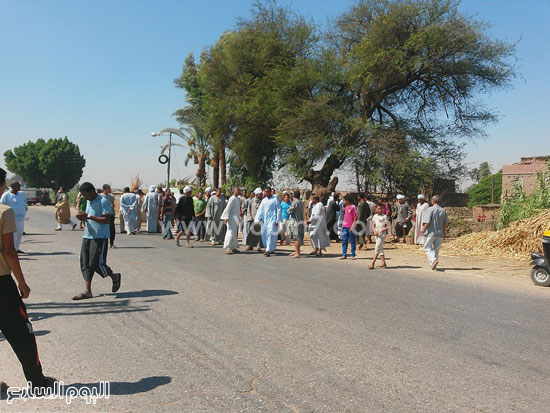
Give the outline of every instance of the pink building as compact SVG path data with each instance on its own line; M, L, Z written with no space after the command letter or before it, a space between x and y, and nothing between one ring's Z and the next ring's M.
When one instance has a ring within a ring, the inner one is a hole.
M538 188L537 177L537 172L544 172L548 170L548 162L550 159L550 155L548 156L524 157L521 158L520 162L509 165L504 165L502 169L502 196L505 197L514 193L514 186L516 182L522 186L524 191L528 194L532 193Z

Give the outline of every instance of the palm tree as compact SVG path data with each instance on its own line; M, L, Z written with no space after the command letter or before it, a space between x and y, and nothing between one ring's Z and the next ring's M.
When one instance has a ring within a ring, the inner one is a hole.
M206 185L206 167L211 161L210 143L206 135L202 133L201 129L192 125L188 125L178 129L172 128L167 128L162 131L162 133L171 133L174 135L179 137L185 141L186 144L172 143L172 146L186 147L188 151L185 161L185 165L186 167L191 159L198 167L196 174L199 186L201 187ZM169 148L169 143L161 147L161 155Z

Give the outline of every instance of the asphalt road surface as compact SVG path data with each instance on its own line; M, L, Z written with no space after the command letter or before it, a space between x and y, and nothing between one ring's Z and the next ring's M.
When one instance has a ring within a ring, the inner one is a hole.
M28 306L45 372L76 388L97 387L101 381L110 381L111 396L89 406L83 401L35 400L0 402L0 411L270 411L412 411L550 411L550 290L533 286L527 277L503 281L464 274L431 273L408 268L368 271L366 259L342 262L332 258L306 258L294 260L282 254L268 258L257 254L224 255L222 248L196 243L194 249L179 248L155 235L117 236L118 249L109 251L108 261L114 270L123 273L120 293L110 294L111 280L94 277L94 299L76 303L69 299L83 288L78 260L82 231L54 232L53 208L30 207L22 249L28 253L21 262L32 291ZM25 384L21 369L7 342L0 336L1 379L13 387Z

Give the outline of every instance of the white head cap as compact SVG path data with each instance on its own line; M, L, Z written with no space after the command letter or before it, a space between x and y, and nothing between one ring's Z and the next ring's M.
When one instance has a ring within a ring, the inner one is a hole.
M183 190L184 194L192 191L192 188L190 186L186 186Z
M262 194L262 192L263 192L261 188L256 188L254 191L254 193L255 195Z
M211 192L211 187L207 187L205 190L205 192Z
M399 200L404 200L405 198L405 196L400 194L399 196L398 194L396 198Z
M283 191L283 195L289 194L288 191L284 190L286 191Z
M149 192L154 192L156 191L156 187L155 185L151 185L150 188Z
M421 199L424 200L425 198L426 197L422 194L419 194L417 198L417 199Z

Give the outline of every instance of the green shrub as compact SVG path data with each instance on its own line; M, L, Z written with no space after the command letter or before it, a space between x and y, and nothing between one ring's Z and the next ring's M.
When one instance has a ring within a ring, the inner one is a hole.
M545 172L539 172L537 175L537 190L534 194L527 195L519 183L514 186L514 194L503 202L502 208L499 214L499 218L497 228L501 229L506 227L517 220L529 218L541 212L541 210L550 208L550 162L548 163L549 169Z

